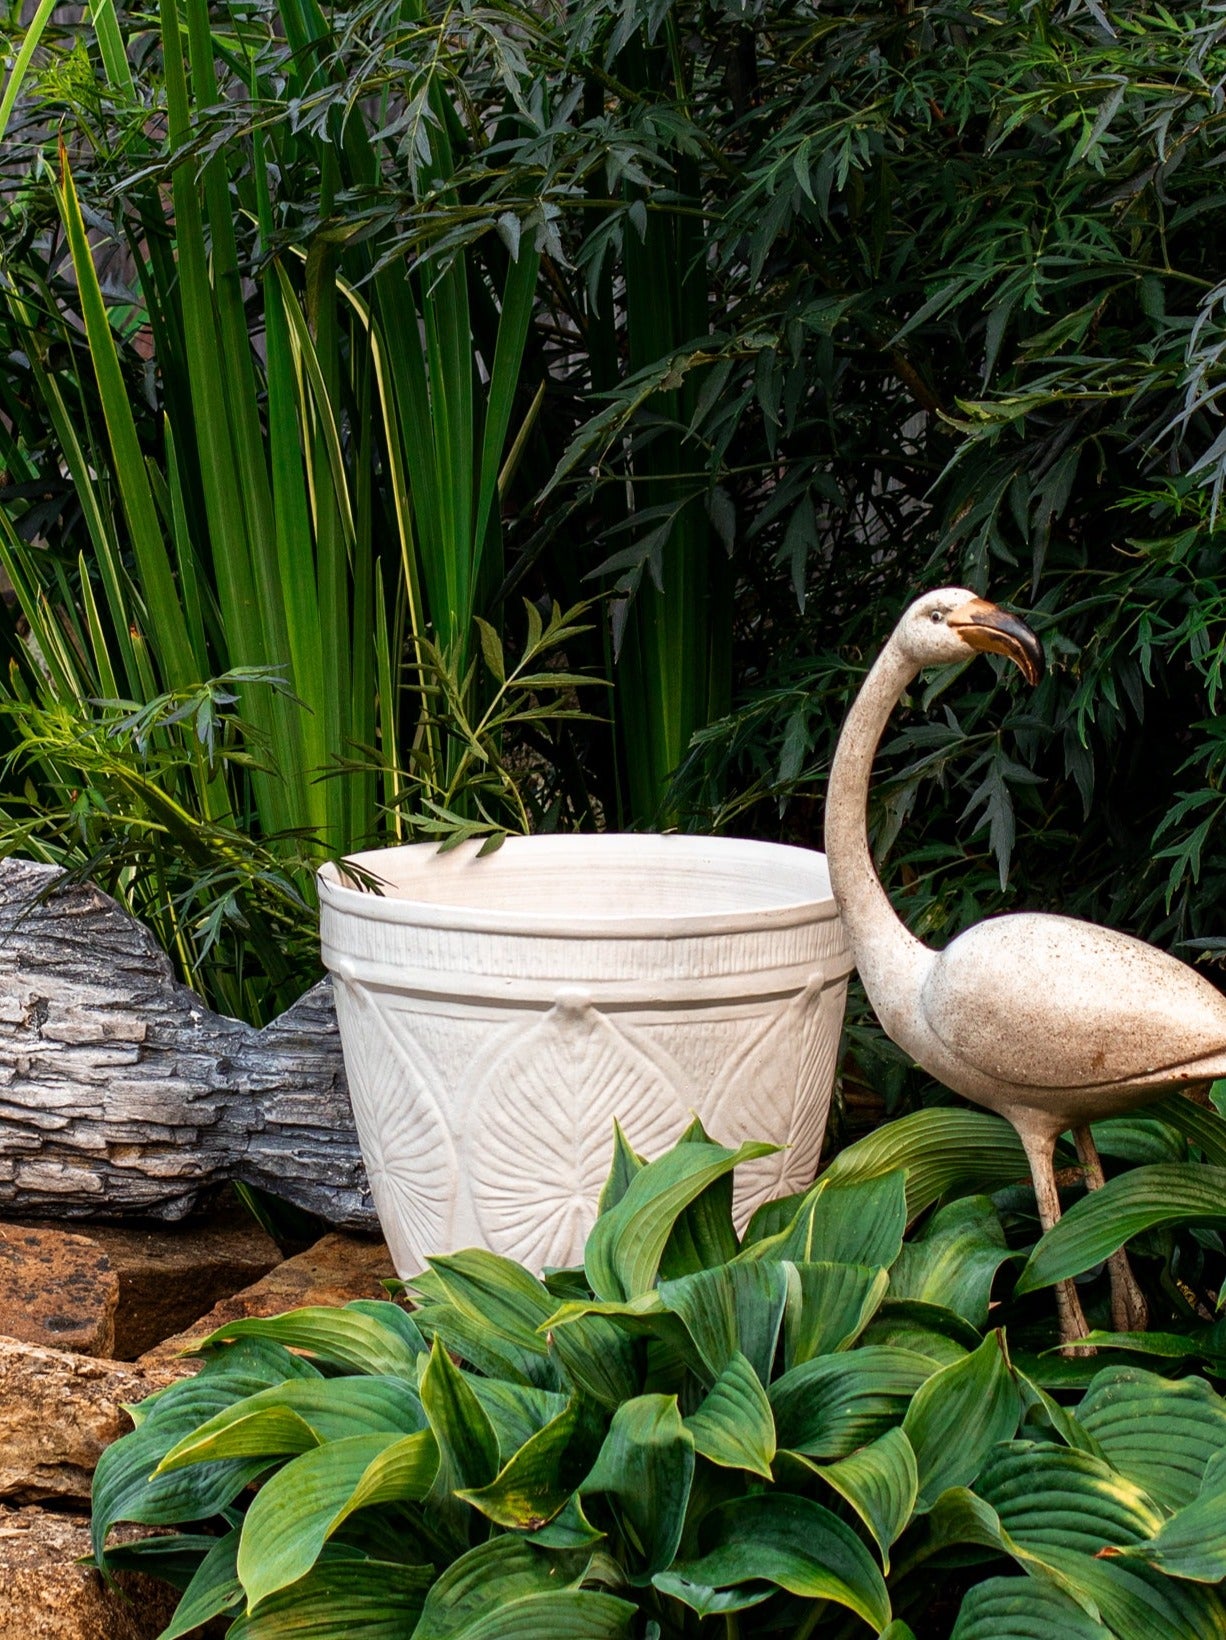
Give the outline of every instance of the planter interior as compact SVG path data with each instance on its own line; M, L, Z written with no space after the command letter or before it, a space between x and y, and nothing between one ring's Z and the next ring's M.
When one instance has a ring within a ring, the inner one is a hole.
M606 834L512 839L482 858L475 843L442 853L432 844L353 855L348 872L331 865L319 873L324 960L332 972L351 1094L374 1197L398 1270L412 1276L429 1255L480 1244L537 1268L575 1263L591 1225L610 1158L615 1118L636 1150L650 1157L667 1148L697 1113L713 1138L727 1145L764 1137L789 1148L738 1170L737 1217L741 1223L768 1196L801 1188L813 1178L824 1132L850 965L822 854L733 839Z

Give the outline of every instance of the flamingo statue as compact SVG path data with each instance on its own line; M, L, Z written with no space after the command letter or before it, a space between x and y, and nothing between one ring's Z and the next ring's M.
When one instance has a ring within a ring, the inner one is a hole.
M964 588L946 588L925 594L908 607L870 671L846 719L831 768L824 838L832 886L867 995L886 1033L927 1072L962 1096L1007 1118L1025 1146L1044 1231L1061 1216L1052 1160L1057 1137L1071 1127L1090 1189L1104 1183L1090 1122L1131 1110L1177 1089L1226 1075L1226 998L1190 966L1142 941L1083 920L1026 912L990 918L962 933L942 952L925 947L897 917L875 871L868 842L866 812L874 754L894 706L921 669L956 664L983 650L1009 657L1033 686L1044 673L1041 641L1024 622ZM1147 1319L1144 1299L1121 1248L1111 1261L1112 1317L1116 1330L1143 1330ZM1089 1330L1072 1280L1056 1287L1062 1341L1070 1354Z

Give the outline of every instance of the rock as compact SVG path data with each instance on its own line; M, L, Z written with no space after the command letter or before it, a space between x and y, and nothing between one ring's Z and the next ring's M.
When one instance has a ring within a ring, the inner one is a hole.
M356 1298L386 1298L381 1281L396 1275L384 1242L341 1233L330 1233L303 1253L282 1262L260 1281L224 1300L179 1335L168 1339L141 1357L138 1365L159 1364L190 1347L227 1322L250 1316L269 1316L305 1306L340 1306Z
M349 1102L330 982L323 980L263 1031L215 1013L178 981L150 932L90 883L70 883L58 867L11 858L0 861L0 1208L14 1217L181 1220L218 1187L234 1179L262 1188L336 1225L370 1230L376 1224Z
M88 1500L93 1470L103 1449L132 1426L120 1403L134 1403L196 1368L196 1363L171 1361L150 1369L114 1363L0 1337L0 1498L25 1502L71 1502Z
M87 1237L58 1230L8 1224L0 1227L0 1334L23 1341L98 1355L113 1353L119 1282L103 1249Z
M16 1509L0 1506L0 1607L3 1629L22 1640L154 1640L171 1618L178 1599L177 1592L156 1579L122 1572L117 1578L120 1594L107 1589L100 1575L75 1563L91 1551L88 1516L51 1512L31 1507ZM148 1536L149 1528L120 1529L112 1542Z
M133 1360L168 1336L178 1333L218 1300L256 1282L282 1261L280 1251L269 1235L236 1203L228 1216L209 1221L141 1229L112 1225L90 1225L88 1238L104 1251L119 1281L112 1354L118 1360Z

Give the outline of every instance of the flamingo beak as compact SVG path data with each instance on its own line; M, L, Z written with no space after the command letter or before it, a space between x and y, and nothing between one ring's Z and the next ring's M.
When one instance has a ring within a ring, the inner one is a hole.
M1031 686L1037 685L1045 672L1045 657L1040 639L1020 618L1005 611L989 601L976 598L961 606L947 617L947 625L956 630L968 647L977 652L990 652L1005 655L1015 663Z

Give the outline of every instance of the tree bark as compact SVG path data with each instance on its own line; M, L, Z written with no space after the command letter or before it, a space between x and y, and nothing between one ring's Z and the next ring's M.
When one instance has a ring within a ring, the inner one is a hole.
M68 1218L182 1218L207 1191L233 1180L257 1186L343 1227L374 1228L376 1224L352 1118L329 980L323 980L263 1031L214 1013L174 977L170 962L146 929L91 884L55 887L59 868L11 858L0 863L0 1210L11 1216L56 1214Z

